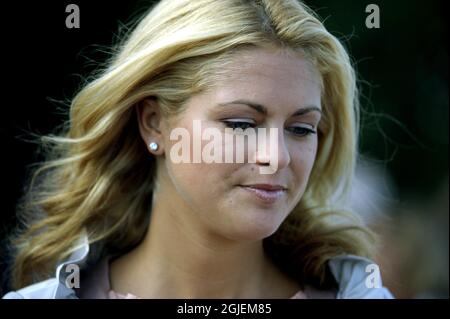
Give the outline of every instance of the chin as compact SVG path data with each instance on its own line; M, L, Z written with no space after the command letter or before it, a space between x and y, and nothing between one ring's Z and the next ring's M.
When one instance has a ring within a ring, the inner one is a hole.
M232 231L233 233L232 237L237 240L246 241L254 241L261 240L272 235L279 227L282 221L275 219L274 213L269 216L265 216L262 214L252 214L254 218L247 218L235 221L236 228Z
M246 233L241 233L241 240L246 241L259 241L264 239L272 235L277 229L278 228L273 228L269 229L261 229L253 230L249 231L248 229Z

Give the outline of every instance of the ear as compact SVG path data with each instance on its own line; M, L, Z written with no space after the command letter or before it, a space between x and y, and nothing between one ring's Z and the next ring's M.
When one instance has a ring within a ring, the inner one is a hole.
M136 106L136 111L140 134L146 145L149 152L155 155L161 155L164 153L164 149L163 140L161 132L162 118L162 113L159 104L155 98L147 98L139 102ZM156 143L158 147L155 149L150 147L150 143Z

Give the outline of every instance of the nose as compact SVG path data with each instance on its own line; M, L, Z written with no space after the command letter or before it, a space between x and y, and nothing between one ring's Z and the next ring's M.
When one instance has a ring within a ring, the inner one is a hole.
M266 171L270 169L274 173L278 170L282 169L288 166L290 162L290 156L288 147L284 136L283 131L278 128L269 128L268 137L266 132L263 132L263 134L258 133L258 148L256 154L256 164L262 167L267 167Z

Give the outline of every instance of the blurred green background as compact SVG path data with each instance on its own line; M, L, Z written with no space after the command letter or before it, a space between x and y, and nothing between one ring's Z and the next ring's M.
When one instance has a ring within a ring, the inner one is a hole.
M312 0L306 2L323 18L329 31L342 39L354 60L360 81L362 114L361 148L362 158L357 172L362 184L366 186L364 200L360 199L356 206L362 214L369 215L370 222L383 238L378 258L384 282L398 298L448 298L448 224L448 139L449 135L448 52L446 12L443 1L342 1ZM378 5L380 12L380 28L367 28L365 22L367 15L366 6L372 3Z

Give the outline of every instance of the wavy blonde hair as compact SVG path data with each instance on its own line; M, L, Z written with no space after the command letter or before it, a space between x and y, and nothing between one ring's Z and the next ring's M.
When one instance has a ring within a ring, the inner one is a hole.
M310 60L322 76L322 101L323 115L319 128L319 144L316 159L305 194L295 209L272 236L264 239L264 248L277 264L301 283L324 287L329 284L326 261L334 256L345 253L371 257L374 251L374 233L362 223L358 215L344 209L342 203L350 187L356 160L359 128L358 97L355 73L346 50L337 38L328 32L315 14L304 4L295 0L162 0L154 5L120 42L107 64L88 81L71 101L68 120L57 133L41 137L40 142L46 157L33 172L18 208L22 229L12 240L14 256L11 272L12 286L17 289L33 282L53 276L55 266L72 252L74 243L86 228L90 243L100 245L102 253L119 254L131 249L141 241L147 229L155 165L155 160L148 152L139 134L134 106L147 97L156 98L167 116L178 113L192 95L212 88L235 55L242 50L273 47L300 54Z

